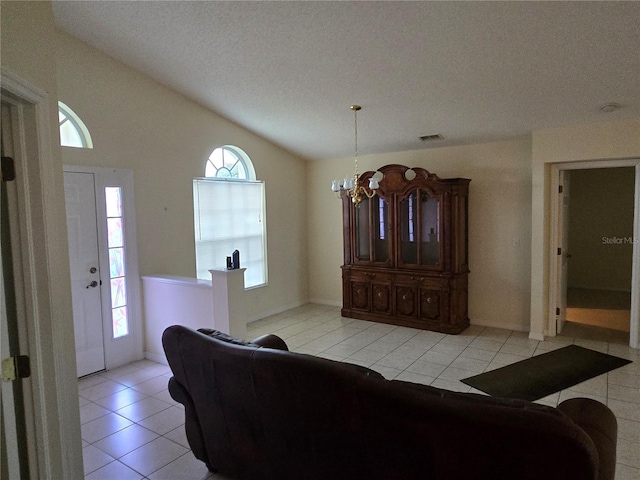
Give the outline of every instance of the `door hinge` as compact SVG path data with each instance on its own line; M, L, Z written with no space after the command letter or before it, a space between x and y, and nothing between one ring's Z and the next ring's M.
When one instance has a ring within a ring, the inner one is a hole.
M15 167L13 158L1 156L1 167L2 181L6 182L15 180Z
M19 378L27 378L31 376L30 365L30 361L28 356L20 355L22 356L9 357L2 360L1 368L2 372L2 379L5 381L13 381Z
M559 248L557 250L557 255L561 255L562 254L562 250L563 249Z
M559 193L563 193L563 186L561 185L559 185Z
M560 308L557 307L556 310L556 316L559 316L560 314Z

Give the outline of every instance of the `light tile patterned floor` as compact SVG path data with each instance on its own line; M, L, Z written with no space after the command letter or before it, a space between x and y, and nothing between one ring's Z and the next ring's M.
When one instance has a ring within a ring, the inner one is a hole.
M619 426L617 480L640 480L640 351L618 344L560 336L541 342L529 340L526 333L493 328L472 326L460 335L449 335L340 317L340 308L310 304L250 324L248 338L272 332L284 339L291 350L366 366L380 372L388 379L398 379L460 391L471 391L460 379L574 343L589 348L633 360L631 364L540 400L544 404L555 406L560 401L577 396L592 397L608 405L616 414ZM225 480L223 476L210 474L203 463L193 458L185 437L183 408L171 399L166 388L170 372L167 366L144 360L133 364L80 379L79 394L86 479L120 480L137 479L204 479Z

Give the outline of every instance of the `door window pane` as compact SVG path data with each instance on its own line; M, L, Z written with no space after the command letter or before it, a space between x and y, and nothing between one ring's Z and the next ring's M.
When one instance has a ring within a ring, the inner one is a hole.
M108 242L108 247L110 248L119 247L123 246L123 241L122 218L107 218Z
M127 307L125 305L124 307L114 308L112 312L114 335L113 333L114 338L122 337L128 335L128 314Z
M111 290L112 304L112 308L120 307L126 305L126 283L124 277L117 278L111 279Z
M122 217L121 194L121 187L105 187L106 209L107 217Z
M124 277L125 273L124 262L124 248L114 248L109 250L110 277L110 278L119 277Z

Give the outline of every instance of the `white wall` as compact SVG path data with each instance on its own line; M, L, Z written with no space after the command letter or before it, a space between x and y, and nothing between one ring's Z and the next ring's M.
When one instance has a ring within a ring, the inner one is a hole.
M242 147L254 160L258 177L267 181L268 234L270 287L253 291L248 309L254 315L275 311L307 300L339 305L341 301L342 225L340 203L329 189L330 180L352 173L352 158L333 159L306 163L79 41L59 33L58 76L60 99L76 111L93 133L95 148L92 152L64 150L64 163L132 168L135 173L141 274L167 274L189 276L194 274L191 178L200 174L204 160L214 147L228 142ZM548 290L548 164L555 162L640 157L639 119L600 124L547 129L510 141L365 156L360 158L361 172L392 163L426 168L444 178L459 176L470 178L470 316L472 323L528 330L539 336L547 330Z
M252 158L258 179L266 181L267 227L269 286L247 291L247 316L254 319L308 302L307 250L305 176L306 170L305 161L228 121L209 110L63 32L58 32L57 64L59 97L81 117L92 134L94 150L63 148L63 159L65 164L128 168L134 171L136 210L140 275L160 274L195 277L192 178L204 175L205 162L215 147L225 144L233 144L243 149Z
M437 148L359 157L360 171L375 170L383 165L395 163L413 167L422 167L442 178L462 177L471 178L469 200L469 255L470 261L469 292L469 315L472 324L486 325L528 331L530 303L531 171L531 155L530 138L526 136L507 141L457 147ZM340 305L342 300L341 274L342 254L342 216L341 203L329 189L332 178L340 179L353 173L353 158L341 158L309 163L307 184L310 194L308 207L309 227L309 270L311 298L316 302Z
M10 72L26 84L23 89L44 96L30 106L24 106L24 127L29 129L26 135L26 163L17 166L19 176L15 184L27 183L28 188L19 193L19 201L29 203L29 211L22 209L20 213L23 240L30 244L23 250L23 261L30 264L23 273L27 291L28 338L32 377L24 383L26 392L31 391L35 410L26 415L35 424L38 452L30 458L37 463L38 470L31 471L32 478L82 478L83 474L74 343L63 185L57 119L57 91L55 73L55 31L51 2L1 2L1 55L3 78Z

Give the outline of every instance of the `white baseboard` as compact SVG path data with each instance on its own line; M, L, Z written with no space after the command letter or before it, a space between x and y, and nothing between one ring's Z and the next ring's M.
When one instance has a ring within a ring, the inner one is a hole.
M545 339L545 335L543 334L530 332L529 335L529 339L534 340L540 341L544 341Z
M298 301L271 310L265 311L248 319L246 324L260 320L264 318L284 312L301 306L310 302L308 301Z
M167 358L163 355L144 351L144 358L161 364L168 365Z
M314 299L310 299L310 303L338 307L342 307L342 301L329 300L325 299L313 298Z
M529 332L530 328L529 325L524 325L520 324L489 321L475 319L471 321L471 325L486 327L512 330L514 331Z

